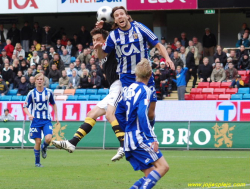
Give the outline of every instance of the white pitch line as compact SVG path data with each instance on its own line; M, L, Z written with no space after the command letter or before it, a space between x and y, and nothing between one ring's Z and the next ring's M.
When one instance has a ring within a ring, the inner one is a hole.
M196 158L204 158L208 159L215 158L223 158L221 159L225 158L229 158L236 159L234 158L240 159L238 158L243 159L250 158L250 156L248 157L236 157L222 156L200 156ZM191 156L167 156L170 158L194 158Z
M228 188L243 188L244 189L246 186L250 186L250 184L245 184L245 186L234 186L220 187L211 187L203 188L205 187L197 188L183 188L186 189L214 189L221 188L221 189Z

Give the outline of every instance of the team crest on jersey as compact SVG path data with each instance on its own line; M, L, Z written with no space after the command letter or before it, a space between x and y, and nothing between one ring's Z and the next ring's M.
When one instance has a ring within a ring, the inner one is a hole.
M134 30L133 35L134 40L135 39L138 39L138 35Z

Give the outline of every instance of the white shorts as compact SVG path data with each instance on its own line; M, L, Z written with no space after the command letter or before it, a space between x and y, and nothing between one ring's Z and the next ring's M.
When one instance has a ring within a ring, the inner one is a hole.
M99 102L98 102L97 106L100 108L107 110L107 106L110 105L116 107L117 107L119 101L122 95L122 84L120 80L117 80L110 86L109 93L104 99Z

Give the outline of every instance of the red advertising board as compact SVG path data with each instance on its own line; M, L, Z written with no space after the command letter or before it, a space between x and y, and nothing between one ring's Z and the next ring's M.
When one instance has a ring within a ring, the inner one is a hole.
M172 10L189 9L197 9L197 0L127 0L127 8L129 11L134 10Z

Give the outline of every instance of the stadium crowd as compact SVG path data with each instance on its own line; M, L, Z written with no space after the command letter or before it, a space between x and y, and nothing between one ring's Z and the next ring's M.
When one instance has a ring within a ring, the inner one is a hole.
M34 76L38 73L43 73L45 77L45 86L48 87L52 84L58 83L58 89L97 88L108 88L109 85L103 74L101 62L95 54L90 33L84 26L81 26L80 31L74 34L71 40L66 34L63 27L57 32L52 32L49 26L40 27L39 23L35 22L32 28L27 21L24 25L19 31L15 23L9 30L4 28L4 24L0 24L0 95L6 95L10 89L18 89L18 95L27 95L29 91L35 88ZM179 38L175 37L173 43L167 43L165 37L161 37L161 42L166 48L169 55L176 67L187 68L185 78L185 82L180 83L185 86L193 75L193 87L195 87L198 77L200 82L232 82L232 87L244 87L246 84L241 79L238 74L238 70L250 70L249 51L245 48L250 46L249 28L244 23L238 35L238 40L236 44L237 49L229 52L217 44L215 35L211 33L209 28L206 28L201 44L196 36L188 40L184 31ZM148 52L152 61L152 66L154 73L156 89L162 93L163 97L169 96L172 90L176 90L180 82L176 84L176 71L169 69L157 48L150 48L149 44Z

